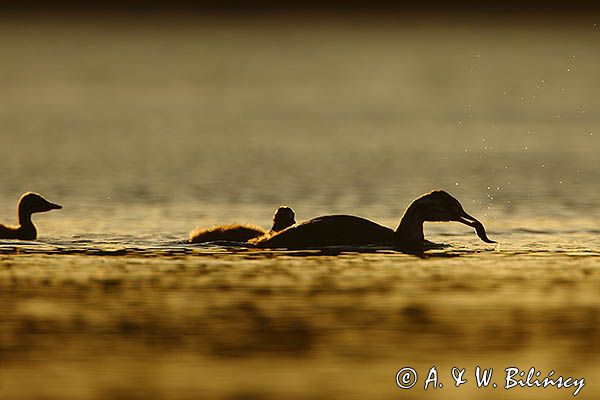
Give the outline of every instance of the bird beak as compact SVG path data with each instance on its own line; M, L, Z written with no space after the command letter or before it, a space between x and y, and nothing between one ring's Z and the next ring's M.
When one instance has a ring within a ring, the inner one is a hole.
M64 208L60 205L53 203L49 203L49 208L50 210L57 209L61 209Z
M456 221L462 223L471 227L475 228L477 234L479 238L483 241L487 243L498 243L491 240L487 237L485 229L482 223L470 215L463 211L463 214L456 219Z

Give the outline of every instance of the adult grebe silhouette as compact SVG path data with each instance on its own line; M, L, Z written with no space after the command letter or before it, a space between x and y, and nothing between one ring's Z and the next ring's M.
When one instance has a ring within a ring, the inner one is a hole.
M62 209L62 206L50 202L37 193L28 192L22 195L18 203L18 217L19 225L14 227L4 225L0 224L0 239L10 239L33 240L37 239L37 230L31 219L32 213L46 212L55 209Z
M409 249L418 249L423 247L426 243L423 232L423 223L429 221L456 221L475 228L478 235L485 243L496 243L488 238L482 223L465 212L460 202L445 191L433 191L414 200L405 211L396 231L361 217L348 215L334 215L318 217L282 231L270 237L260 238L255 241L256 246L264 248L280 248L297 249L330 246L355 245L364 245L382 243L391 243L399 247Z
M226 241L243 242L260 237L267 238L295 224L295 213L290 207L282 206L278 208L273 217L273 223L271 228L268 232L258 226L242 224L236 224L216 226L209 228L197 228L189 234L188 243L200 243L216 241Z

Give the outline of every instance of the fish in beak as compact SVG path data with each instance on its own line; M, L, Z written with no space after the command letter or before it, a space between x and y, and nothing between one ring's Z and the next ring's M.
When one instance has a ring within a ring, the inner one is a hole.
M462 223L471 227L475 228L477 234L479 238L483 241L487 243L497 243L496 241L490 240L487 236L485 229L482 223L470 215L463 211L463 214L458 217L456 221Z

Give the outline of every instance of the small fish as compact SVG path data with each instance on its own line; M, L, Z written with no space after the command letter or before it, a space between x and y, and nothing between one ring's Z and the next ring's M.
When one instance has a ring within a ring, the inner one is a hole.
M479 238L483 241L487 243L496 243L498 242L492 240L487 237L485 229L482 223L478 221L474 224L474 227Z
M461 210L461 215L455 220L471 227L475 228L477 234L479 238L483 241L487 243L498 243L488 238L484 227L482 223L467 213L463 210Z

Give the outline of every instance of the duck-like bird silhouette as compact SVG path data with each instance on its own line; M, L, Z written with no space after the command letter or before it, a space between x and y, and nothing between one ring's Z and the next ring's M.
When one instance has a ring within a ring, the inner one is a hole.
M273 224L270 230L266 231L260 227L252 225L240 224L236 224L216 226L209 228L197 228L189 234L188 243L201 243L219 241L245 242L260 237L270 237L274 234L287 228L295 224L295 213L290 207L282 206L278 208L273 217Z
M18 214L19 226L7 226L0 224L0 239L8 239L35 240L37 237L37 230L31 219L32 213L46 212L55 209L62 209L62 206L50 202L37 193L28 192L28 193L23 194L18 203Z
M395 231L389 228L358 216L346 215L332 215L318 217L289 228L269 237L262 237L254 241L255 245L262 248L278 248L297 249L316 248L329 246L364 245L387 243L406 249L420 249L431 243L425 240L423 232L423 223L427 221L456 221L475 228L478 235L482 240L488 243L496 243L487 237L484 227L478 220L466 213L459 201L445 191L433 191L414 200L405 211L399 225Z

